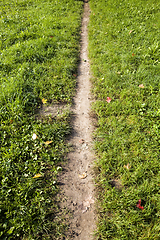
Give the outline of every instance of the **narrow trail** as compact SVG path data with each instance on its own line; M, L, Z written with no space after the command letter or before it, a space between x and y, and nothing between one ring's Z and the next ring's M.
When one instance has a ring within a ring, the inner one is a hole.
M73 147L73 151L68 154L68 163L65 167L65 169L61 177L61 188L63 192L66 197L66 201L62 203L63 207L67 207L71 212L73 217L69 220L70 222L70 226L68 234L64 239L87 240L92 240L95 227L94 200L94 193L93 172L92 165L94 157L92 151L92 140L91 136L93 131L93 127L91 123L90 114L90 91L91 85L89 80L90 78L90 70L87 46L88 48L88 38L87 27L89 20L89 5L86 1L84 4L84 13L82 21L81 38L81 44L80 61L78 69L77 84L77 93L74 99L74 102L72 110L73 112L73 129L72 134L69 141Z

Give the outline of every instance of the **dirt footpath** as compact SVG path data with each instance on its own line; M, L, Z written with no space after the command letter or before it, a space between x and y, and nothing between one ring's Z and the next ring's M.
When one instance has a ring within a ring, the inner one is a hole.
M72 215L69 220L70 222L70 226L69 230L65 239L88 240L92 240L95 227L94 200L94 193L93 172L92 165L94 156L92 150L92 140L91 136L93 131L93 127L91 123L90 114L90 103L91 105L90 91L91 85L89 80L90 78L90 68L87 49L88 45L88 40L87 27L89 20L89 5L86 1L84 4L84 14L82 22L81 39L81 43L80 62L78 70L77 83L77 93L74 99L74 103L72 108L73 114L73 129L72 134L69 141L73 148L73 151L68 154L68 164L66 164L65 168L60 178L60 182L62 191L66 197L66 199L62 204L61 202L62 207L67 207L71 211Z

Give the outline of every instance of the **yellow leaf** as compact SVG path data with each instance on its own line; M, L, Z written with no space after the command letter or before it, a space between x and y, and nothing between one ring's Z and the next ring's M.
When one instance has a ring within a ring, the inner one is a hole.
M36 175L32 178L38 178L43 176L40 174L34 174Z
M48 145L52 143L54 141L48 141L44 142L46 145Z
M43 98L42 101L43 104L46 104L47 103L47 99Z

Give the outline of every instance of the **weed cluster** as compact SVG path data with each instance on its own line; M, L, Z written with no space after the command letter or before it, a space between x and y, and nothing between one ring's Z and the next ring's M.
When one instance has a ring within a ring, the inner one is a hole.
M69 113L67 112L56 117L42 117L39 121L35 117L36 111L41 105L51 101L56 102L60 101L70 103L74 92L75 82L75 78L74 74L76 74L79 49L79 33L81 21L82 1L64 0L63 5L61 0L38 0L34 1L16 0L5 0L0 2L0 10L1 14L0 23L1 32L0 41L0 142L0 239L57 239L61 234L63 226L63 221L57 217L58 208L56 202L56 194L58 190L56 179L57 173L61 169L60 165L67 151L64 141L66 135L70 133L69 118Z
M90 3L91 10L89 32L89 49L93 75L93 93L96 99L93 107L98 117L98 127L95 133L95 137L96 141L95 146L98 158L97 166L98 172L97 183L101 189L99 197L99 224L97 234L99 239L159 239L160 233L159 216L160 218L160 164L159 157L160 97L160 43L159 39L160 15L160 5L159 1L125 0L124 1L118 0L91 0Z

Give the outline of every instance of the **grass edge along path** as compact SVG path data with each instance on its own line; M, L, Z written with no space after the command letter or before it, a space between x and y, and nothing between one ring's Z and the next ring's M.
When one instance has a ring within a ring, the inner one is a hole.
M58 191L58 187L56 181L58 172L62 169L61 165L68 149L65 143L65 136L70 133L69 114L68 110L54 116L44 116L38 119L35 115L38 109L51 103L54 108L54 103L63 103L70 104L75 90L78 56L79 58L79 40L83 2L70 0L59 1L51 0L36 1L12 0L5 0L0 3L1 16L0 21L1 33L0 48L0 157L0 238L4 240L9 239L57 239L61 238L64 227L63 215L59 215L59 211L56 201L56 195Z
M89 30L89 55L91 62L93 89L93 93L95 97L95 102L92 107L97 116L98 127L95 133L95 148L97 155L97 184L100 188L98 201L99 217L97 235L97 239L131 239L135 240L140 239L159 239L160 233L160 165L159 153L160 103L160 44L159 40L160 26L160 5L159 1L123 0L125 1L115 0L90 0L90 6L91 10Z

